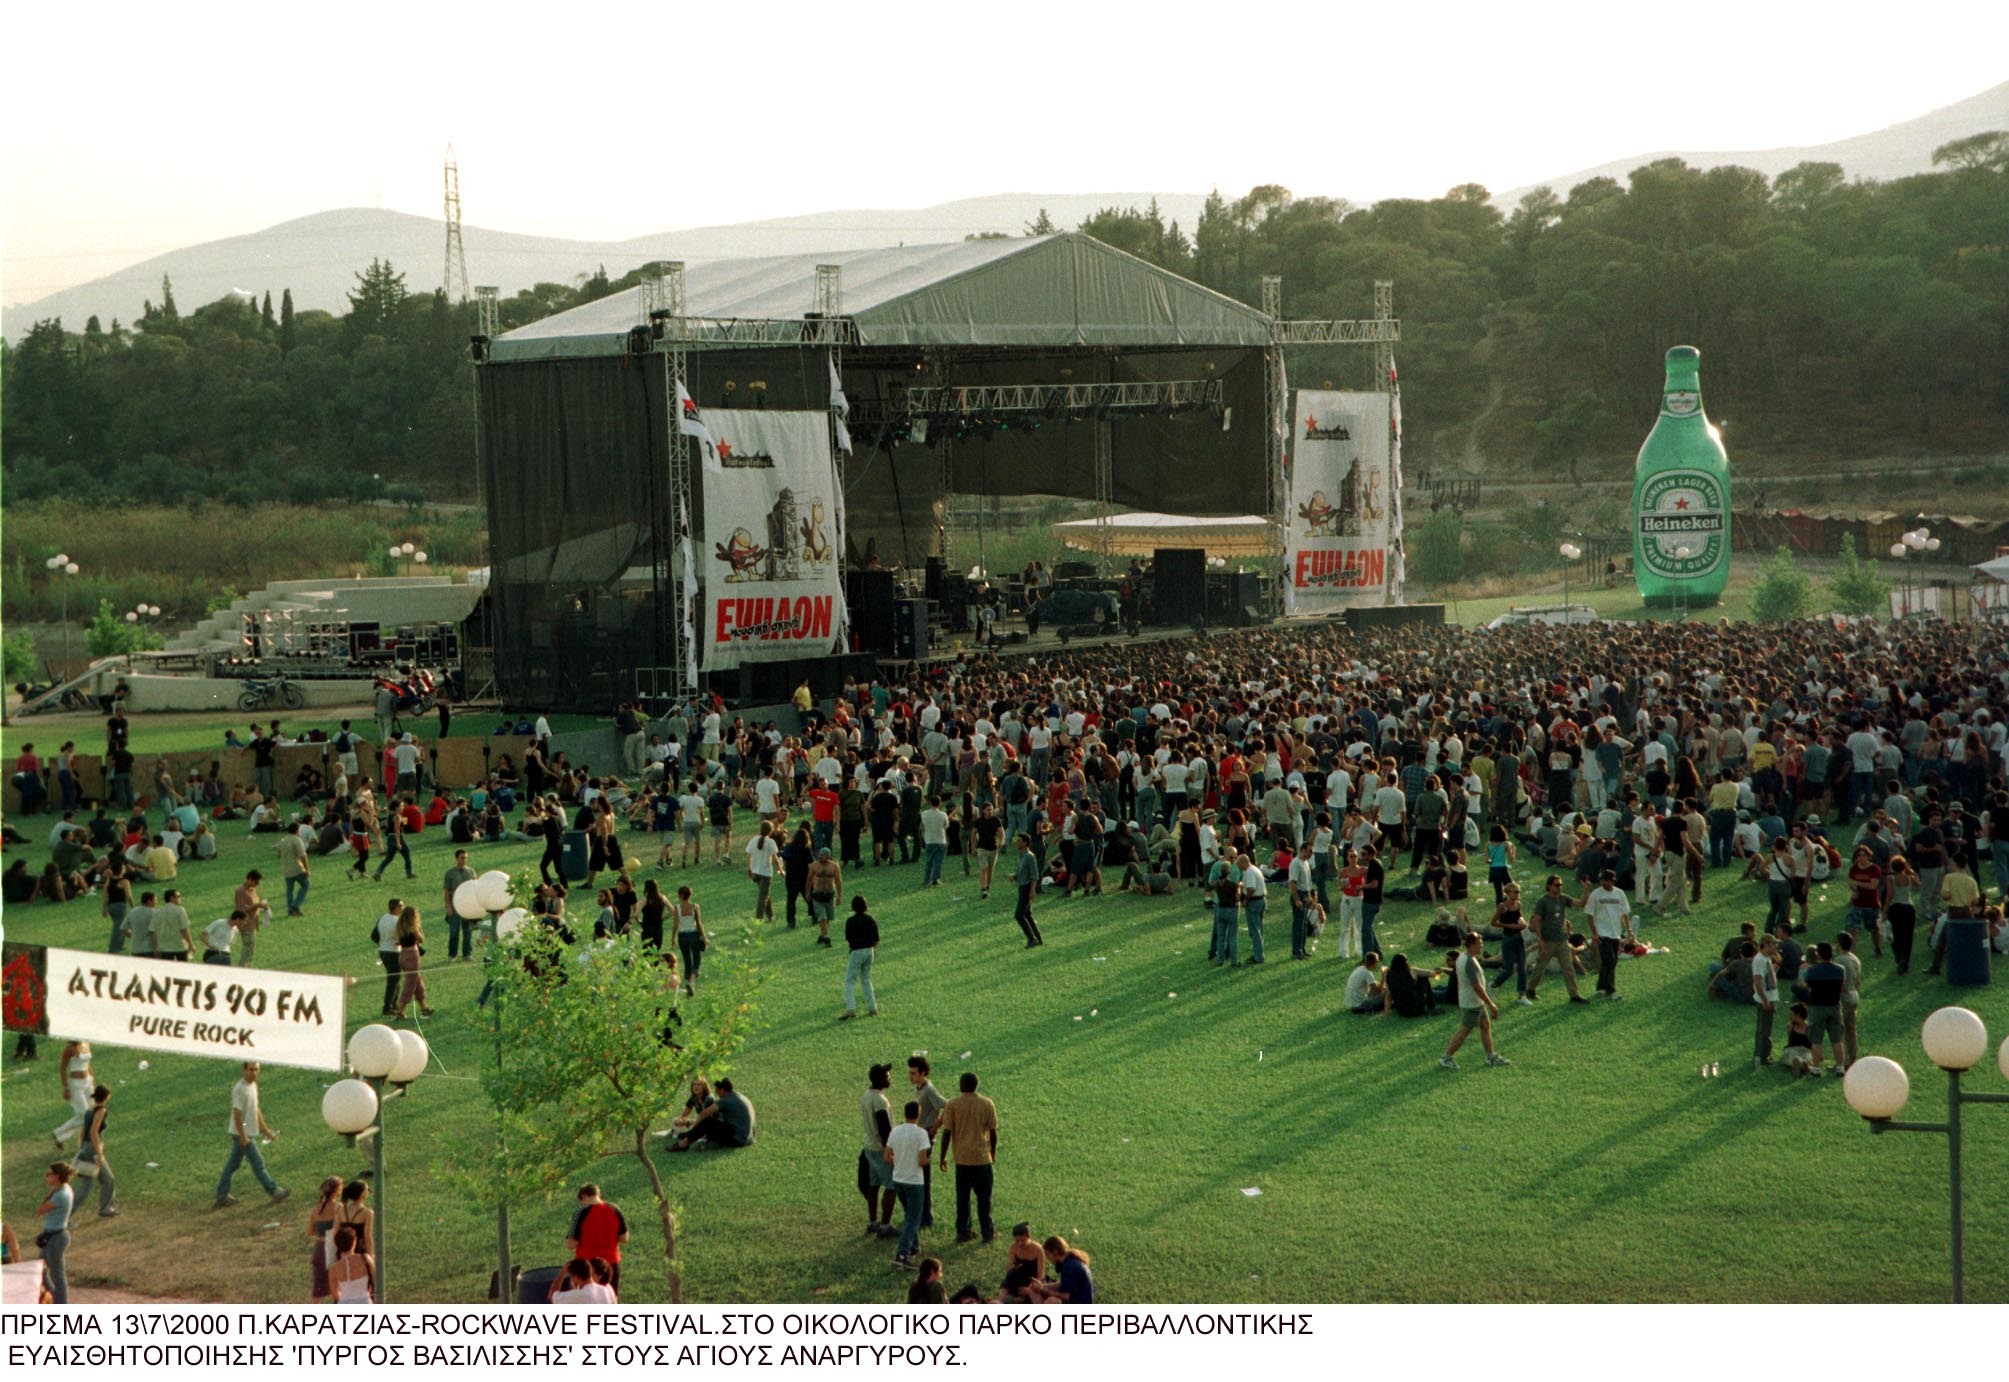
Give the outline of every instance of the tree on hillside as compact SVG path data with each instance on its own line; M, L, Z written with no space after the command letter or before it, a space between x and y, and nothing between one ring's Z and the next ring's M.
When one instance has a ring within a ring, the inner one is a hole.
M1935 167L1946 166L1969 171L2002 172L2009 169L2009 131L1987 131L1943 144L1934 149L1931 157Z
M346 322L351 339L357 341L372 335L389 335L410 295L403 273L396 271L388 260L373 259L368 269L357 274L357 288L348 295L350 310Z
M1879 574L1874 559L1864 562L1858 559L1854 536L1845 533L1842 537L1836 568L1829 582L1829 589L1837 609L1843 613L1859 617L1888 613L1890 585Z
M1782 622L1802 618L1814 612L1815 596L1813 583L1798 567L1790 550L1782 547L1761 565L1750 599L1751 617L1761 622Z
M268 334L274 330L275 324L274 308L269 289L264 293L260 316L261 329Z
M296 327L294 306L290 286L282 291L282 298L279 322L279 346L282 356L290 353L296 343Z
M1034 221L1027 224L1024 232L1027 237L1036 237L1056 234L1058 228L1051 219L1047 210L1043 206Z
M714 930L698 993L679 1002L671 957L660 956L633 931L606 942L569 944L552 928L531 923L491 951L495 989L506 1029L520 1039L503 1041L498 1066L481 1077L499 1126L495 1139L457 1143L443 1172L484 1205L548 1199L615 1147L640 1162L655 1201L665 1250L668 1302L683 1301L682 1271L677 1254L678 1213L655 1160L660 1148L650 1131L672 1109L693 1076L722 1076L758 1021L754 1000L765 976L753 963L751 933L725 948ZM520 896L536 883L527 873L515 884Z
M1571 482L1578 482L1578 462L1596 451L1614 423L1611 414L1597 391L1587 389L1579 391L1558 408L1552 410L1535 424L1537 439L1536 457L1539 461L1566 465Z

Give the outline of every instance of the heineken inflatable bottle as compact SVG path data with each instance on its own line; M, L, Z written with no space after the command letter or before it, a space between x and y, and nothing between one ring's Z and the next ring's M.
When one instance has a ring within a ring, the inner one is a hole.
M1646 606L1704 606L1716 604L1725 586L1729 569L1729 469L1718 430L1705 418L1699 386L1699 350L1688 345L1669 349L1660 415L1637 455L1633 496L1635 578Z

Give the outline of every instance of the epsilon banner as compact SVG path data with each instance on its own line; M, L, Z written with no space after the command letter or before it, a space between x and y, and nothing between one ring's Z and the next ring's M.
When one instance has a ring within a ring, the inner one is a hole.
M1395 499L1390 438L1390 399L1386 393L1300 390L1297 394L1291 453L1288 555L1290 609L1299 614L1315 614L1386 602L1391 583L1391 512Z
M837 558L840 541L829 411L778 412L716 409L705 416L715 444L717 464L704 467L704 622L701 635L706 670L728 669L746 662L786 660L824 655L834 650L844 621L843 588Z
M9 945L8 1027L129 1048L330 1071L343 1069L345 981L342 977L203 964L35 946Z

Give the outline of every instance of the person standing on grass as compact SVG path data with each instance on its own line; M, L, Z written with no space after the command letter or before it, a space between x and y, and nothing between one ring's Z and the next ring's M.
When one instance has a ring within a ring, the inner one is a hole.
M150 910L153 957L161 960L186 961L193 947L190 919L181 902L181 893L175 889L168 889L163 893L161 903Z
M1849 930L1843 930L1836 938L1834 960L1846 973L1839 1005L1844 1047L1843 1070L1853 1065L1859 1055L1858 1016L1861 994L1861 961L1855 953L1855 937Z
M858 1187L866 1202L868 1235L882 1238L895 1236L890 1224L892 1208L896 1198L892 1180L892 1167L886 1155L887 1141L891 1134L890 1108L884 1091L890 1088L890 1064L875 1064L868 1068L868 1087L861 1100L863 1143L858 1165Z
M798 908L807 893L809 873L814 857L810 833L805 826L799 825L781 850L781 864L785 893L785 921L788 929L796 929L798 922Z
M826 845L818 848L809 868L806 883L811 917L818 929L817 945L826 948L832 947L828 929L834 918L835 906L843 887L842 867L831 857L831 849Z
M100 913L109 923L108 954L119 954L125 952L127 937L125 922L133 904L133 891L130 878L121 859L115 853L107 862Z
M1815 1077L1821 1076L1822 1041L1826 1040L1829 1044L1838 1075L1846 1070L1845 1039L1841 1013L1842 1000L1847 981L1847 970L1835 962L1832 943L1822 942L1811 948L1815 961L1802 968L1801 981L1805 991L1812 1054L1809 1073Z
M845 931L849 956L844 982L844 1008L838 1020L849 1020L857 1016L853 992L861 987L868 1016L876 1016L878 1012L872 974L877 945L880 938L876 921L868 912L866 899L861 895L853 897Z
M926 1205L926 1185L924 1165L929 1155L929 1138L919 1122L920 1106L919 1101L909 1101L903 1106L904 1121L889 1132L883 1156L890 1165L893 1187L902 1204L903 1220L893 1264L897 1268L912 1271Z
M240 963L248 967L254 960L256 935L263 925L271 920L270 910L261 893L262 875L258 870L251 870L234 890L232 904L234 910L243 913L244 922L238 929L242 944Z
M1292 960L1309 959L1310 930L1309 926L1312 910L1317 903L1313 861L1314 846L1312 840L1308 838L1298 845L1296 855L1288 871L1288 884L1292 909Z
M1633 913L1625 891L1619 888L1616 871L1604 868L1599 874L1599 886L1590 890L1580 904L1588 913L1596 939L1599 961L1599 970L1596 991L1601 1000L1618 1001L1620 997L1616 989L1616 967L1622 941L1633 926Z
M1241 870L1239 894L1251 947L1250 965L1264 964L1264 941L1263 920L1266 907L1267 878L1249 855L1244 853L1236 856L1234 865Z
M1491 1024L1499 1015L1499 1011L1486 986L1484 967L1480 959L1483 948L1483 937L1477 932L1467 932L1464 941L1464 952L1457 960L1457 999L1460 1012L1460 1026L1450 1039L1440 1063L1440 1069L1457 1070L1455 1055L1474 1028L1478 1028L1487 1066L1504 1067L1510 1063L1494 1050Z
M256 1062L245 1062L242 1067L242 1077L232 1088L230 1104L231 1148L216 1189L215 1207L219 1209L238 1202L230 1192L232 1180L240 1165L248 1162L254 1175L275 1204L284 1201L290 1192L274 1180L268 1171L258 1144L258 1138L277 1139L278 1133L264 1120L260 1107L258 1081L261 1066Z
M920 824L923 860L922 887L936 886L941 883L946 857L948 839L949 817L942 807L943 797L938 793L929 798L927 806L920 814Z
M42 1228L38 1240L42 1254L44 1285L51 1297L51 1303L61 1305L70 1303L66 1269L66 1255L70 1240L69 1226L76 1195L70 1184L73 1173L69 1163L52 1162L45 1174L46 1195L35 1211L42 1216Z
M1778 939L1768 935L1760 939L1751 962L1752 1000L1756 1007L1753 1069L1762 1069L1773 1064L1773 1027L1779 1000L1778 977Z
M930 1077L931 1067L925 1055L917 1053L907 1061L909 1080L921 1109L920 1124L930 1139L930 1151L938 1131L942 1111L947 1102L933 1084ZM933 1226L932 1205L932 1157L924 1153L921 1159L924 1182L923 1210L921 1226L924 1230Z
M1504 986L1510 974L1516 979L1518 1005L1528 1006L1534 1001L1529 995L1529 980L1526 957L1526 937L1527 925L1521 909L1521 898L1519 885L1510 881L1506 885L1493 917L1492 927L1501 933L1500 968L1495 981Z
M298 832L287 832L276 842L275 847L285 891L285 904L288 917L302 916L310 885L310 868L306 843Z
M589 1182L580 1186L575 1199L579 1206L568 1230L566 1241L568 1254L575 1258L604 1259L609 1265L610 1284L618 1291L622 1247L628 1240L629 1230L624 1216L618 1207L603 1198L597 1185Z
M781 854L779 843L774 837L774 826L769 820L761 820L757 834L749 841L745 852L748 857L748 875L756 889L754 919L771 922L774 918L771 894L776 864Z
M979 1078L974 1071L965 1071L959 1078L959 1096L945 1105L937 1125L938 1169L946 1170L954 1156L957 1209L957 1243L973 1241L971 1199L976 1201L976 1221L986 1244L995 1238L992 1201L999 1121L993 1100L979 1094Z
M206 964L228 966L232 965L232 943L247 921L241 910L234 910L228 917L215 919L203 929L204 952L201 961Z
M1026 949L1043 945L1043 937L1033 915L1033 899L1042 871L1029 834L1020 833L1017 837L1019 851L1015 873L1015 881L1018 893L1015 918L1026 938Z
M684 977L684 992L693 995L703 952L707 947L708 941L703 927L700 907L694 902L691 888L687 885L678 887L676 902L672 909L676 925L675 934Z
M402 795L387 802L384 830L384 849L374 877L380 882L394 858L402 857L408 880L415 877L408 839L404 809L408 799Z
M374 936L380 964L386 976L380 1016L394 1016L394 1006L402 978L398 957L397 931L403 906L401 898L391 897L375 925Z
M102 1144L112 1090L100 1084L92 1092L90 1110L85 1119L79 1148L72 1163L75 1175L86 1180L95 1178L98 1185L99 1219L116 1217L120 1212L115 1203L116 1183Z
M476 875L469 865L467 849L455 849L452 867L445 871L443 878L443 909L449 924L449 960L472 956L475 933L475 921L461 917L455 906L454 897L460 886L474 879Z

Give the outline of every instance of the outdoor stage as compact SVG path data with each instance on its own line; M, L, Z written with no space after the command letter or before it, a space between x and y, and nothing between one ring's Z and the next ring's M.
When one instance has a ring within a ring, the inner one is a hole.
M1313 604L1399 602L1399 467L1391 427L1399 424L1391 354L1400 330L1383 283L1369 320L1303 322L1282 318L1280 281L1267 278L1259 310L1076 234L761 260L665 266L649 284L501 334L488 296L476 345L481 490L488 505L496 684L505 703L591 711L637 695L659 700L722 684L743 688L818 659L897 651L889 639L860 640L861 618L847 605L844 574L874 564L918 574L930 557L954 571L968 564L944 520L950 496L1051 494L1095 503L1094 565L1114 576L1119 511L1160 509L1203 518L1255 515L1266 525L1267 617L1289 607L1282 584L1300 568ZM1359 344L1374 348L1368 391L1319 399L1383 399L1379 413L1353 405L1350 427L1323 401L1324 420L1293 443L1285 347ZM1292 506L1286 451L1363 438L1323 488ZM1296 564L1296 547L1345 548Z

